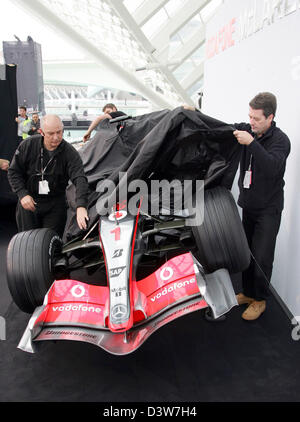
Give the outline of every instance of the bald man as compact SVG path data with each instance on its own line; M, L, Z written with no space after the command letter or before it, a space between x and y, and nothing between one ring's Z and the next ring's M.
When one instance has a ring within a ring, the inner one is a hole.
M46 115L41 120L41 135L34 135L21 142L14 156L8 172L8 179L12 189L17 195L19 199L16 212L18 230L23 231L38 228L50 228L54 230L62 237L67 215L67 207L65 191L70 179L76 188L76 212L78 227L83 230L87 228L88 215L86 210L88 190L88 185L81 159L75 148L63 139L63 123L57 115Z

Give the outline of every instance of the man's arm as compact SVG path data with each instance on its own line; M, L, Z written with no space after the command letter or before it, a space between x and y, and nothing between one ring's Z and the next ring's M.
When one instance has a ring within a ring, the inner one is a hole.
M281 133L276 140L272 143L268 149L265 149L257 140L253 140L248 146L249 150L253 156L256 161L256 165L261 168L267 177L274 177L281 171L290 152L290 142L288 138L285 134Z
M273 135L273 142L266 148L261 145L259 141L254 138L251 134L243 130L237 130L233 133L239 143L247 147L249 151L253 156L256 161L256 165L264 172L267 177L273 177L277 175L285 164L286 158L288 157L290 150L290 142L287 136L281 131L276 133L276 135Z
M33 123L35 122L31 122L30 126L30 130L28 131L28 135L32 136L33 135L37 134L38 133L37 130L38 130L35 124Z
M11 162L10 166L8 170L8 179L13 192L17 194L17 195L20 200L25 196L30 194L26 187L26 170L25 165L27 157L27 150L22 143L18 148L15 153Z
M67 153L68 155L68 174L69 178L75 186L76 190L76 196L75 200L76 206L76 216L78 225L81 230L85 230L87 227L87 221L89 220L87 211L88 191L88 184L87 179L85 175L81 158L77 151L72 147Z
M110 114L105 113L105 114L99 116L93 121L88 129L88 130L83 137L83 141L85 142L89 139L92 132L98 125L101 121L107 119L111 119L111 118Z
M35 207L36 203L30 194L26 187L26 171L25 166L28 149L27 149L21 144L15 153L9 168L8 171L8 180L13 192L17 194L18 197L23 208L30 211L35 211Z

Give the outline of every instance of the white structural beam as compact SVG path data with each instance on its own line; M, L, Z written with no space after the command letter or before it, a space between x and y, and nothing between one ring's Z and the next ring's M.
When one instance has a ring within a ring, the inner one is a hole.
M23 8L32 14L38 16L43 21L50 26L57 32L58 32L86 54L88 54L95 62L105 66L109 72L113 73L127 84L129 83L136 92L142 95L159 108L173 108L175 104L170 104L165 98L146 86L131 73L115 62L108 56L77 32L77 31L67 24L48 8L41 4L39 0L13 0L17 5Z
M115 12L119 15L123 22L131 32L138 42L144 49L147 53L151 59L152 63L156 64L160 64L153 56L154 50L152 45L149 41L145 36L143 32L140 28L136 23L124 5L119 3L119 0L108 0L112 7L114 7ZM166 66L158 66L161 72L169 83L174 89L182 99L182 102L190 105L194 105L191 99L173 75Z
M197 67L196 66L192 72L191 72L182 80L180 82L185 89L187 90L191 87L199 80L203 77L204 71L204 62L201 62Z
M108 88L114 88L127 91L131 91L132 87L129 83L125 83L123 80L113 73L109 72L101 65L94 62L64 61L55 61L47 62L43 62L43 74L45 83L54 83L58 82L68 84L79 84L81 85L100 86Z
M153 16L170 0L147 0L133 13L133 17L136 22L138 26L142 26Z
M114 9L115 13L119 16L121 20L130 32L131 34L137 41L148 55L151 55L155 50L153 46L140 28L135 21L125 6L117 0L106 0L109 5Z
M190 20L206 6L211 0L199 0L197 1L193 1L185 2L183 7L173 16L153 38L151 38L151 44L155 47L156 51L155 56L158 57L166 56L167 55L170 38L176 33Z

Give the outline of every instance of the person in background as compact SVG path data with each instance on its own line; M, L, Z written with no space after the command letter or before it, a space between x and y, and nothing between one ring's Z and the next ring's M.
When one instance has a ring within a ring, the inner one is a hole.
M33 113L29 132L28 133L29 136L35 135L36 134L41 133L40 128L40 121L38 113Z
M126 114L121 111L118 111L116 106L111 103L109 103L104 106L102 110L103 114L99 116L93 121L88 129L88 130L83 137L83 142L87 142L90 138L91 134L96 128L101 121L105 119L110 119L118 117L119 117Z
M280 225L282 212L284 205L284 176L287 158L290 152L290 141L287 135L277 127L274 119L277 107L277 99L272 93L264 92L255 96L249 103L249 114L250 124L242 123L234 125L236 129L233 133L241 147L239 187L240 195L237 203L243 208L242 221L252 256L250 266L242 274L243 293L237 295L238 305L247 304L247 308L242 315L242 319L249 320L256 320L266 309L266 301L269 295L269 284L272 272L276 240Z
M33 135L21 143L15 153L8 171L8 179L12 189L17 195L19 200L17 205L16 216L18 230L23 231L38 228L50 228L54 230L61 236L63 235L67 214L67 205L65 191L70 179L76 188L76 217L79 228L83 230L87 228L88 216L86 206L87 206L88 186L87 179L84 173L83 165L79 154L74 147L63 139L63 125L61 119L55 115L46 115L41 120L41 135Z
M28 109L24 106L20 106L19 109L19 113L18 118L17 116L15 120L18 124L18 138L20 142L25 139L29 136L28 133L30 129L31 122L26 113Z

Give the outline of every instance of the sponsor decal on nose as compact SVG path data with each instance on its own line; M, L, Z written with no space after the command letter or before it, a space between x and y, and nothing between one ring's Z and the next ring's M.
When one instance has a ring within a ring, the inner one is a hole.
M82 297L85 293L85 290L83 286L79 285L74 285L76 286L73 286L71 290L71 294L75 297L78 298Z

